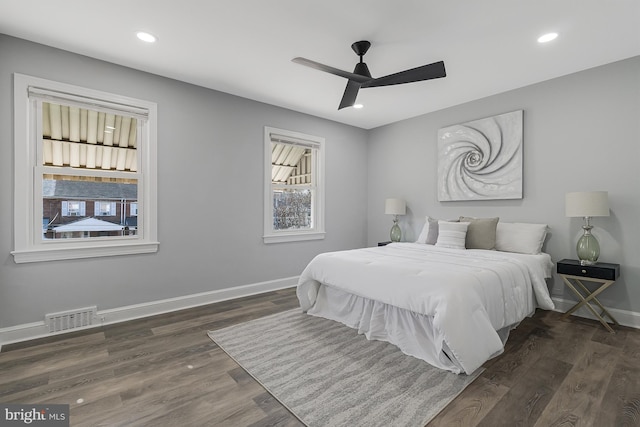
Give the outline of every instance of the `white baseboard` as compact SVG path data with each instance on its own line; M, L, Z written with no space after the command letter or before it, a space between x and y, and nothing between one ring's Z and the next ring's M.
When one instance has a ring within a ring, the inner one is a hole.
M640 329L640 313L624 310L605 307L615 318L621 326L622 325ZM578 301L570 300L557 297L552 297L555 305L555 311L561 312L565 312L572 308ZM594 320L598 320L588 308L582 307L572 314L573 315Z
M170 312L248 296L296 286L298 281L298 277L292 277L229 288L144 303L104 310L98 310L96 322L89 326L53 333L49 332L49 328L44 321L18 325L0 329L0 351L3 345L87 329Z
M18 325L0 329L0 351L3 345L82 330L170 312L258 294L296 286L298 280L298 276L235 287L189 295L145 303L98 311L96 323L90 326L54 333L50 333L44 321ZM624 310L607 308L621 325L640 329L640 313ZM566 312L577 302L553 296L556 311ZM583 307L572 315L596 320L595 316L587 309Z

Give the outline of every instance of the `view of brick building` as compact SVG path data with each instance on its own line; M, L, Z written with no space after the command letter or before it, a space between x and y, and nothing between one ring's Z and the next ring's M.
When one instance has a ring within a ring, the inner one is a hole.
M43 181L43 235L45 239L134 235L137 231L137 185L126 183L82 180L47 179Z

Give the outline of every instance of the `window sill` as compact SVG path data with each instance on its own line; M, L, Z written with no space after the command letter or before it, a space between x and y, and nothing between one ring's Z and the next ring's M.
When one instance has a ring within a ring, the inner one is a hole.
M14 256L14 262L18 264L23 263L76 259L135 254L154 253L158 251L159 242L147 242L122 245L114 245L88 246L48 249L38 249L14 251L10 253Z
M314 240L320 240L325 238L325 232L307 232L303 233L281 233L262 236L265 244L278 243Z

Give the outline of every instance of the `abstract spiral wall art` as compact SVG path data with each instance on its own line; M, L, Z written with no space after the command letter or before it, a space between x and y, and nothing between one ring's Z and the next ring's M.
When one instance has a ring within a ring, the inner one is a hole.
M443 128L438 131L438 201L444 201L515 199L522 199L522 153L523 131L523 110L516 111Z

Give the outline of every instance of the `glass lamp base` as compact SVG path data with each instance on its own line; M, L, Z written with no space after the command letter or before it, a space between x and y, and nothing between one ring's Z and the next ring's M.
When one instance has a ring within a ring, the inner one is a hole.
M399 242L401 239L401 230L397 222L394 222L394 224L391 229L390 234L390 240L393 242Z
M580 261L581 265L591 265L597 262L600 254L600 249L599 244L596 238L590 233L590 229L585 228L585 232L580 238L577 243L576 249L578 257Z

